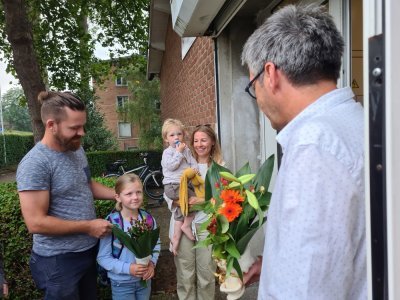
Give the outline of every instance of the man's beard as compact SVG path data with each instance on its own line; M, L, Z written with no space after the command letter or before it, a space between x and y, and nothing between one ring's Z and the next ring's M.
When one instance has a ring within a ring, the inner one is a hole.
M69 139L64 138L58 134L55 134L55 137L60 146L66 150L67 151L75 151L79 149L81 145L81 137L79 136L75 136Z

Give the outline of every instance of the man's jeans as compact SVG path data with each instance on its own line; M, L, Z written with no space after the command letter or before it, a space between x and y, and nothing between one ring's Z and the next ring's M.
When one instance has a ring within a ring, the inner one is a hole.
M32 251L30 261L30 265L32 276L37 287L45 292L44 300L61 300L66 299L70 300L89 299L96 299L96 273L96 262L97 246L83 252L73 253L74 252L47 257L38 255Z
M112 295L112 300L146 300L150 299L151 287L151 280L147 280L147 287L141 286L140 281L136 282L120 282L112 280L111 279Z

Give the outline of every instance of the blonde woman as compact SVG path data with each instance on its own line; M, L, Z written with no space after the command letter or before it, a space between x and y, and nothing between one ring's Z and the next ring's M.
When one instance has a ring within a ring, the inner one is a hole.
M192 249L196 242L205 238L205 235L198 233L199 225L208 219L204 212L198 211L195 215L192 225L192 229L196 238L194 241L189 239L184 235L182 235L177 254L174 259L175 264L177 271L177 292L179 299L191 299L206 300L215 298L215 280L214 273L216 269L216 265L211 256L211 248L204 248ZM214 130L208 125L201 125L196 127L191 136L191 146L193 154L197 162L199 172L204 180L208 169L213 160L221 165L223 162L219 144ZM193 196L189 198L189 205L200 203L206 199ZM170 200L166 199L172 212L176 208L177 203ZM171 217L170 236L172 235L171 228L173 228L174 221Z

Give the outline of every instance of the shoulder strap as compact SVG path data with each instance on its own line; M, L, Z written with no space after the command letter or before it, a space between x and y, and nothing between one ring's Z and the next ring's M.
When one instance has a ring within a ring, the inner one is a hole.
M121 229L123 230L124 228L122 215L121 215L120 211L118 211L114 209L107 217L106 219L111 223L114 225L116 225Z
M113 233L111 233L111 252L113 256L113 257L118 259L121 255L124 245L115 237ZM114 225L117 225L120 229L124 230L123 219L123 218L120 212L114 209L109 215L108 214L107 220Z
M155 226L155 222L154 219L152 215L146 211L142 209L139 209L138 211L141 218L141 219L146 218L146 221L149 226L150 226L153 230Z

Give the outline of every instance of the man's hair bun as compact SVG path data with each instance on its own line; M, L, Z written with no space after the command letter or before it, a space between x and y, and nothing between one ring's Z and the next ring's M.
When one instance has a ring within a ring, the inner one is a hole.
M38 100L41 104L45 101L48 100L49 96L50 98L50 93L47 91L41 91L38 95Z

